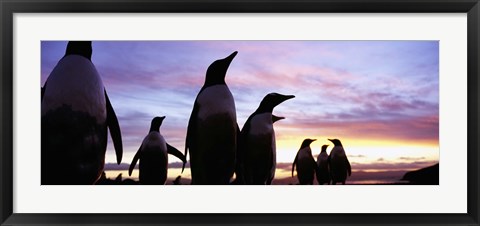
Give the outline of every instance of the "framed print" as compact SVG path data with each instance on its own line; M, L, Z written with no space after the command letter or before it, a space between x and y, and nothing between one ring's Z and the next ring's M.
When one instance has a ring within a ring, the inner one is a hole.
M383 2L357 1L328 2L320 0L309 2L267 1L249 2L169 1L129 2L2 1L2 76L1 223L7 225L34 224L187 224L288 224L292 225L315 224L420 224L478 225L478 21L478 1L439 1Z

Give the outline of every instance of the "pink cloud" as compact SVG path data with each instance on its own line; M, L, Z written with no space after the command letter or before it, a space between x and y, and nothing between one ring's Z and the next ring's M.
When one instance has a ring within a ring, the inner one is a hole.
M424 116L387 120L377 120L373 119L367 120L350 120L346 121L338 120L330 120L327 118L320 118L316 121L310 120L304 120L298 119L294 121L288 122L288 120L280 124L276 125L276 130L282 131L281 136L289 136L307 131L315 131L339 137L347 137L359 139L374 140L381 140L385 139L390 140L434 141L438 141L438 127L438 116L434 115L432 116ZM291 116L286 118L293 118Z

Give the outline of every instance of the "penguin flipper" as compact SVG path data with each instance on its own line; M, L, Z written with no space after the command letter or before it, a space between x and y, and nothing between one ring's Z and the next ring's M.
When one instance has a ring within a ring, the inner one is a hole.
M237 140L239 138L238 144L238 148L240 148L241 154L243 159L242 160L243 175L244 183L247 184L251 184L253 179L252 178L252 170L250 165L247 165L249 150L247 149L246 145L248 142L248 135L250 131L251 121L252 116L253 118L253 114L249 116L249 117L240 131L239 136L237 136Z
M328 175L329 173L330 180L333 180L331 166L331 155L329 155L327 159Z
M348 159L345 159L348 173L349 176L351 176L351 166Z
M314 170L315 175L318 175L320 167L319 169L319 167L313 157L312 156L311 163L312 167Z
M129 175L130 177L136 164L140 157L141 150L143 145L141 145L139 149L137 151L133 159L132 160L132 161L129 168Z
M167 144L167 153L173 155L181 160L182 160L183 164L182 169L182 173L183 173L185 166L186 162L186 158L179 150L172 146L167 143L166 146Z
M292 165L292 178L294 175L294 170L296 163L297 165L298 155L298 151L296 155L296 156Z
M44 86L42 87L41 88L41 101L43 101L43 97L45 92L45 86Z
M244 160L245 156L243 145L244 143L241 132L237 123L237 141L236 160L236 165L235 170L236 180L235 178L236 184L245 184L244 171Z
M105 89L104 91L106 100L107 116L107 125L110 131L110 132L113 142L116 154L117 164L120 164L122 159L123 154L123 150L121 133L117 117L111 104Z
M195 147L196 143L196 137L194 134L194 133L196 130L197 121L196 123L198 113L199 111L199 103L198 105L196 99L194 105L194 106L190 117L187 130L187 134L185 144L185 148L184 155L186 159L188 152L188 151L191 147Z

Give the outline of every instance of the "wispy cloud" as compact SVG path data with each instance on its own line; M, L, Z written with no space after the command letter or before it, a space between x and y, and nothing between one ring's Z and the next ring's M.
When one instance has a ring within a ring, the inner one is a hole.
M399 157L398 159L406 161L418 161L423 160L426 158L424 157Z
M409 140L412 142L417 141L433 141L438 140L438 116L412 117L400 117L389 119L375 118L370 115L366 114L365 117L360 116L344 115L343 114L330 117L332 115L305 118L298 117L294 120L286 120L280 124L276 125L277 130L284 130L282 136L289 136L300 133L302 131L322 131L322 134L337 137L347 137L357 139L367 139L376 140L389 139L406 141ZM287 118L296 118L289 115L285 114Z
M410 170L414 170L419 169L433 165L439 162L435 161L420 161L406 162L394 163L383 160L377 160L377 162L369 163L361 163L351 162L351 166L353 170L393 170L397 169Z

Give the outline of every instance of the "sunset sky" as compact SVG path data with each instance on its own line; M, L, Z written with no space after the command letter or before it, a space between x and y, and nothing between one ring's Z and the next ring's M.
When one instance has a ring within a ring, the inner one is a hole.
M280 169L288 170L303 139L308 138L318 139L311 145L314 156L318 154L323 144L329 144L328 153L333 146L326 138L337 138L342 141L354 171L411 170L431 165L439 161L438 131L439 127L439 65L437 41L150 41L94 41L92 61L100 74L118 118L122 133L124 148L123 163L129 164L149 129L151 119L156 116L167 116L160 130L167 142L183 152L188 121L196 95L204 83L206 68L215 60L226 57L234 51L239 51L227 72L226 81L235 99L238 123L241 129L250 114L256 109L264 96L271 92L296 95L294 99L286 101L275 108L274 114L287 118L274 124L277 142L277 161ZM64 55L67 42L53 41L41 41L41 86L57 63ZM106 163L115 163L115 153L109 137ZM171 155L170 162L180 161ZM182 176L188 177L190 173L187 169Z

